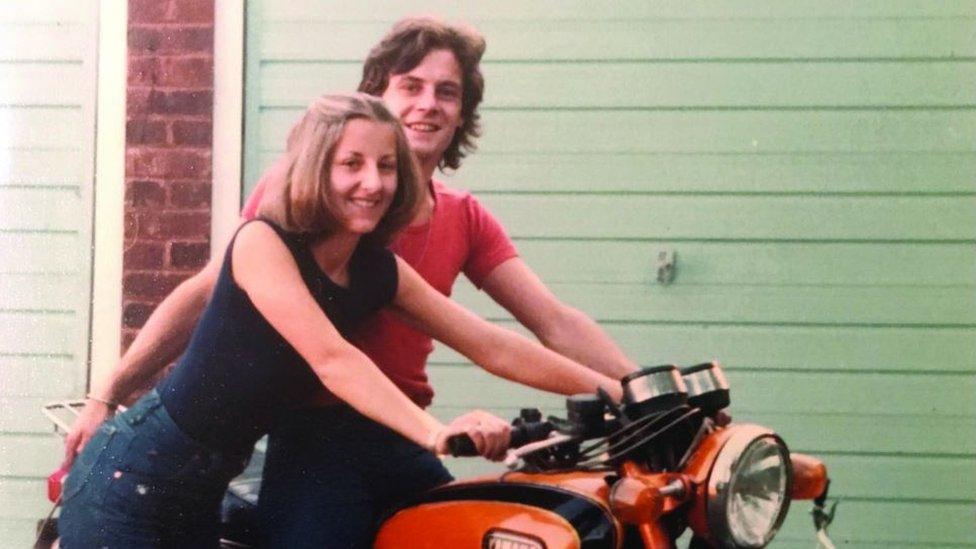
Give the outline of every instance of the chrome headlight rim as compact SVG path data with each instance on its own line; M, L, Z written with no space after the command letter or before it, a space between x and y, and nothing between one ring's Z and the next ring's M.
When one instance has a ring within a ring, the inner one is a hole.
M735 434L722 446L709 472L707 488L706 516L712 539L721 543L723 547L740 548L757 548L766 546L776 535L787 515L791 499L789 495L793 479L793 474L788 447L779 435L769 429L755 425L739 425ZM750 446L759 441L764 439L774 442L784 465L785 477L783 501L776 518L760 544L743 544L736 540L731 527L728 513L731 481L736 471L740 468Z

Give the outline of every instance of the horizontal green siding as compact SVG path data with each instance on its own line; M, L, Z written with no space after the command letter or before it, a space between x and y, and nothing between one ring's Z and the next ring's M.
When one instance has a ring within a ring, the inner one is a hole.
M976 134L965 130L976 125L976 110L864 111L737 111L670 110L660 111L571 111L562 109L550 111L529 110L493 111L485 114L485 134L479 141L479 151L495 153L592 153L613 154L656 153L711 154L819 153L832 152L840 154L879 152L972 152L976 147ZM267 110L261 121L263 149L277 150L283 148L285 136L302 111L302 107ZM609 156L604 162L612 162L615 157Z
M5 395L11 397L46 397L53 400L57 398L71 398L76 388L85 386L84 372L80 372L69 355L49 354L30 354L26 353L19 356L7 357L4 361L4 367L0 375L0 384L6 388Z
M560 192L721 193L809 193L911 195L972 193L974 185L970 174L976 173L976 153L840 153L688 154L674 153L620 154L609 157L592 153L563 153L515 154L480 151L465 160L464 170L445 178L457 186L479 192ZM262 155L262 163L270 163L278 152ZM729 179L738 181L734 187L728 184Z
M59 150L72 146L81 147L77 140L84 138L84 119L86 114L81 106L26 106L10 110L6 121L12 128L10 135L12 148L26 148L44 150Z
M13 61L20 63L36 61L63 64L71 63L81 65L90 46L90 29L85 23L66 23L62 24L45 22L35 23L10 21L4 18L0 20L0 29L4 30L0 36L0 62ZM71 93L78 90L62 90L62 93ZM66 70L66 75L72 73ZM47 90L37 90L42 93ZM55 41L50 38L56 36Z
M976 247L966 243L944 244L853 242L760 242L740 243L660 240L654 243L657 247L677 250L680 281L688 285L723 284L735 285L794 286L823 285L880 286L916 285L933 286L966 286L976 279ZM585 243L586 254L577 254L579 243L569 240L520 238L516 241L521 254L531 265L539 265L537 272L548 282L652 283L656 278L656 256L648 251L647 241L592 240ZM601 257L603 261L593 262L590 257ZM831 269L822 269L827 262Z
M9 312L43 311L51 313L69 314L74 310L71 306L70 302L66 302L65 296L78 286L78 272L50 274L42 273L18 274L6 274L0 282L0 311Z
M42 149L36 148L7 150L5 153L9 162L8 171L0 176L4 178L4 184L14 186L62 186L79 187L83 180L83 174L79 173L78 166L84 164L86 157L86 151L81 148L62 148Z
M589 64L505 63L485 63L484 71L486 82L505 81L507 86L488 92L485 108L500 109L525 108L625 108L644 109L651 105L658 109L671 107L750 108L759 110L812 107L843 108L932 108L969 107L971 99L965 88L955 82L976 88L976 63L963 61L905 64L887 62L855 63L828 61L800 65L770 62L752 62L733 65L719 62L662 64L618 61ZM266 65L261 104L268 108L303 104L326 89L355 89L362 71L357 64L338 62L309 62L281 61ZM555 81L564 83L539 97L528 92ZM593 86L588 83L626 81L629 85L616 87ZM309 77L295 82L295 72L307 72ZM785 90L782 83L787 81L795 84ZM724 86L714 86L715 81L722 81Z
M742 410L748 413L771 413L775 412L852 414L860 412L869 415L927 415L965 417L969 415L967 410L961 410L955 404L976 393L976 380L962 374L941 373L909 374L767 371L740 371L731 369L727 373L734 395L732 413ZM437 402L444 405L463 406L471 394L490 394L496 381L486 374L456 365L431 365L429 374L436 387L442 389ZM804 391L788 392L780 389L793 383Z
M474 21L489 39L488 53L492 60L569 61L639 60L644 61L720 60L732 62L768 59L799 61L830 59L920 59L954 57L971 58L976 50L976 40L971 31L975 13L971 4L958 12L957 16L903 19L874 16L847 18L841 14L821 18L803 13L788 19L741 14L697 19L690 13L682 17L646 18L639 16L633 19L618 13L600 14L585 10L569 18L529 19L518 20L518 15L498 9L505 19ZM389 27L394 18L367 20L362 13L354 20L291 19L266 23L262 28L263 58L269 60L319 60L323 58L360 62L374 43Z
M679 364L692 364L707 358L719 358L727 368L746 369L804 371L899 372L938 372L970 374L976 351L976 340L970 328L942 328L935 330L926 328L883 326L852 329L847 326L802 326L720 324L697 321L692 323L655 323L651 328L647 324L615 322L605 325L606 330L629 354L645 364L660 362L662 357ZM461 363L463 359L445 346L438 346L431 357L432 363ZM498 321L502 326L517 328L511 321Z
M50 512L44 480L63 458L63 445L41 413L41 405L56 399L79 398L86 388L91 256L91 219L94 163L97 3L91 1L47 0L19 4L0 13L0 135L0 410L0 545L25 548L33 544L35 523Z
M549 194L542 201L539 196L513 195L484 196L483 200L503 221L512 226L511 233L515 237L641 238L811 240L970 240L976 229L976 219L971 215L976 207L976 197L845 197L823 196L802 197L788 196L654 196L636 195L572 196ZM578 212L585 215L570 216L565 212Z
M813 324L836 325L868 324L873 325L956 326L972 328L976 325L976 296L970 288L875 288L729 287L677 286L650 293L644 287L636 285L570 284L551 284L550 288L567 302L586 311L596 320L611 322L658 322L757 324ZM485 294L463 291L456 294L461 302L475 308L491 320L511 318Z
M843 500L832 531L839 547L972 547L976 542L976 276L976 5L970 2L874 1L616 2L597 11L583 1L461 3L439 0L425 4L424 11L474 23L488 38L483 138L448 184L472 190L502 220L526 260L560 297L598 319L627 353L644 365L721 360L732 383L734 418L773 426L794 449L824 457L834 480L832 491ZM417 9L407 0L351 5L302 0L285 4L249 4L246 169L247 186L280 153L285 135L308 101L321 93L354 88L366 53L394 20ZM480 371L455 353L439 347L431 357L430 376L437 393L432 411L444 420L477 406L510 418L528 404L562 415L562 398L503 382ZM775 547L813 546L808 501L795 504ZM462 282L453 295L494 322L525 332L489 298ZM656 283L656 256L662 249L677 252L677 276L669 287ZM472 474L496 467L477 460L450 460L455 474Z
M49 472L55 470L63 458L63 446L57 437L46 433L37 435L13 435L6 437L11 443L11 447L0 450L0 475L7 477L29 479L36 476L38 468L42 466Z
M868 0L857 2L842 0L785 0L778 2L763 0L742 0L733 4L711 0L662 0L654 3L641 0L619 0L613 4L613 9L593 13L592 4L586 0L539 0L535 2L522 2L518 0L500 0L490 3L449 0L429 0L423 4L427 13L438 14L448 18L464 18L481 26L496 21L530 21L539 24L553 20L570 19L581 25L591 20L666 19L728 19L750 18L795 20L800 17L815 19L844 19L926 18L976 15L976 10L968 0L949 0L935 3L924 0ZM386 0L367 7L352 3L333 3L320 0L294 0L284 5L258 3L255 7L267 21L329 21L346 23L367 20L396 19L406 14L415 14L417 7L414 0ZM848 41L847 47L856 47L857 42ZM378 36L388 27L379 27Z
M30 272L41 273L63 273L78 269L85 257L87 251L78 249L75 236L70 233L59 234L39 233L9 233L0 233L0 273L13 274ZM37 254L36 250L45 248L46 254Z
M0 187L0 219L3 219L3 228L0 228L0 233L51 232L78 232L77 217L83 201L78 189L43 186L30 188L13 186Z
M36 313L29 311L19 311L17 312L0 312L0 322L6 329L0 332L0 357L12 359L19 357L44 356L70 356L74 350L75 342L72 328L78 323L75 316L69 312L60 312Z
M928 503L920 505L913 502L845 500L841 502L836 519L831 528L832 536L838 547L867 547L882 541L908 545L910 541L918 547L930 548L949 545L972 547L973 539L970 529L975 508L972 503ZM800 502L792 507L781 535L784 541L802 541L807 548L815 546L813 525L809 514L810 502ZM779 548L779 537L772 546Z
M55 106L68 105L79 102L80 91L85 88L79 87L87 76L86 68L81 62L66 64L53 64L40 61L32 63L20 64L16 66L0 66L0 79L4 84L0 89L0 105L36 105Z

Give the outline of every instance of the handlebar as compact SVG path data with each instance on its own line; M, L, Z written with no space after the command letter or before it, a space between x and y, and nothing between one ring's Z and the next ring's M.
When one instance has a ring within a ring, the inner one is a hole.
M555 428L549 421L520 424L512 427L510 435L509 448L517 448L533 442L546 439ZM450 437L447 442L450 455L455 457L474 456L479 454L472 439L466 434L458 434Z

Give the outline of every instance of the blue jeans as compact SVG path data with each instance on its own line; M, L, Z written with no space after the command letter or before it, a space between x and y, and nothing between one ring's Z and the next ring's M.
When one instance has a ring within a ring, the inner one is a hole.
M133 407L102 424L75 461L65 482L59 526L62 547L66 549L97 547L219 547L220 504L228 482L246 466L248 457L212 451L185 435L166 412L156 392L152 391L137 402Z
M404 499L450 481L452 477L436 456L391 430L363 416L346 406L339 406L290 412L273 429L269 437L262 486L258 505L268 547L371 548L378 520L384 511Z

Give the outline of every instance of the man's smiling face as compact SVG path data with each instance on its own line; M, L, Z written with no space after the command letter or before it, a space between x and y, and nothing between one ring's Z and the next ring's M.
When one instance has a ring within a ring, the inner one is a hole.
M451 143L456 131L464 123L461 117L462 97L462 70L452 51L438 48L429 52L416 67L405 73L390 75L388 86L382 96L390 110L401 120L412 151L422 166L436 166Z

